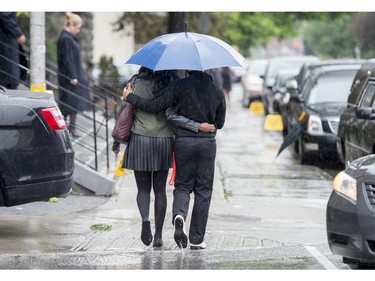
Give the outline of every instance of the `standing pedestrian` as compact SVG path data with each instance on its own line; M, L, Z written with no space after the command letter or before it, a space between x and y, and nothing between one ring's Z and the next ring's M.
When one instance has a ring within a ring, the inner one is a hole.
M1 85L9 89L17 89L19 82L21 78L20 73L20 54L19 50L21 45L22 45L26 42L26 38L20 28L19 28L15 12L0 12L0 85Z
M138 190L136 200L142 221L141 240L147 247L153 241L153 247L163 247L162 232L167 207L166 184L169 170L172 166L172 157L173 135L171 124L167 120L164 112L151 113L135 108L134 111L134 118L131 136L129 143L126 148L122 167L133 170ZM173 71L161 71L155 72L142 66L139 71L130 81L134 81L135 94L140 97L147 99L151 99L163 95L165 89L171 82L177 78ZM197 132L200 126L204 131L205 124L201 125L185 118L181 116L178 120L180 125L192 131ZM155 232L153 237L151 230L151 223L149 218L150 198L151 189L155 197L154 210ZM211 130L211 126L208 126L206 131ZM118 153L115 147L114 153Z
M228 107L230 106L230 93L232 89L232 81L231 72L229 67L223 67L221 70L222 83L222 87L226 100Z
M211 69L207 70L207 73L212 76L214 82L220 87L222 87L222 83L223 83L222 79L222 75L221 70L220 68L213 68L215 69Z
M146 100L131 94L132 89L130 84L123 90L123 98L137 108L152 112L163 110L173 105L177 114L198 122L207 122L215 125L215 129L208 133L194 133L183 128L174 126L174 133L175 137L174 150L176 162L176 175L172 212L173 218L172 222L175 228L174 239L178 247L186 249L189 237L190 249L206 249L204 241L213 188L214 173L216 152L216 143L215 139L216 129L220 129L224 126L226 107L225 99L222 89L216 85L210 75L201 71L189 71L189 76L175 81L167 88L164 95L154 100ZM194 193L194 203L192 211L188 238L185 229L185 223L188 213L191 192Z
M68 12L65 16L65 21L64 28L61 33L58 40L57 45L58 74L59 94L59 107L66 120L69 116L69 124L68 128L73 137L79 137L80 135L77 130L76 121L77 112L92 110L92 103L90 97L87 78L81 62L80 45L76 37L76 35L80 32L83 22L80 16L77 14Z

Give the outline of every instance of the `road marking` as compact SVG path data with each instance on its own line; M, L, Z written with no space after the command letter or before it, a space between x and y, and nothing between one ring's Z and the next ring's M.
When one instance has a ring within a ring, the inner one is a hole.
M305 246L305 248L309 251L311 255L317 259L323 266L325 269L330 270L338 270L338 268L332 263L323 255L314 247L309 246Z

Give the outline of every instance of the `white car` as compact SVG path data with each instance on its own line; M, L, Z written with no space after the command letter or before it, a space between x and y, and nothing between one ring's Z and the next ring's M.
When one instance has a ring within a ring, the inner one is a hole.
M261 100L261 93L263 89L263 78L268 63L268 59L259 59L255 60L250 60L248 66L247 70L245 74L242 78L243 96L243 106L247 108L253 100Z

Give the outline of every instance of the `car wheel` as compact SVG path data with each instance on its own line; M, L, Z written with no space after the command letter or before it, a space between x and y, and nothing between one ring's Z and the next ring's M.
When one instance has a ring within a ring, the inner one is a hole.
M343 263L347 264L351 269L375 269L375 264L371 264L361 263L360 261L353 259L343 257Z
M242 104L244 108L248 109L250 105L250 101L251 102L249 98L244 98Z
M283 127L282 134L284 138L288 135L288 130L286 126L284 124Z
M262 100L264 108L264 114L265 116L269 114L269 110L268 105L269 107L268 102L266 98Z
M298 140L294 142L293 146L295 153L299 154L299 141Z
M304 143L302 139L300 138L299 137L298 144L298 153L300 164L306 164L307 160L306 154L304 146Z
M275 101L273 105L273 112L277 114L281 113L280 112L280 107L279 103Z

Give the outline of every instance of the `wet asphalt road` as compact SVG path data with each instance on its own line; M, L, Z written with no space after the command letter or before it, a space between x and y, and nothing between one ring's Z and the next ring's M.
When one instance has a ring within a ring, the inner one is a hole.
M111 197L94 196L77 189L74 194L55 203L41 202L0 209L2 216L0 220L0 269L246 269L250 270L261 269L305 270L348 269L341 261L341 257L333 256L328 247L325 229L325 208L332 189L332 181L339 168L327 166L322 168L310 165L299 166L291 146L275 159L282 140L281 132L263 130L264 116L251 115L247 109L242 108L240 100L242 94L239 85L235 85L232 93L225 126L217 135L218 148L214 189L206 238L207 249L203 251L182 250L177 248L173 240L173 228L171 224L172 187L167 186L168 207L164 230L164 249L158 250L144 246L139 239L141 224L135 201L136 188L132 171L127 171L125 176L117 178L116 193ZM109 231L99 231L91 228L97 224L111 226Z

